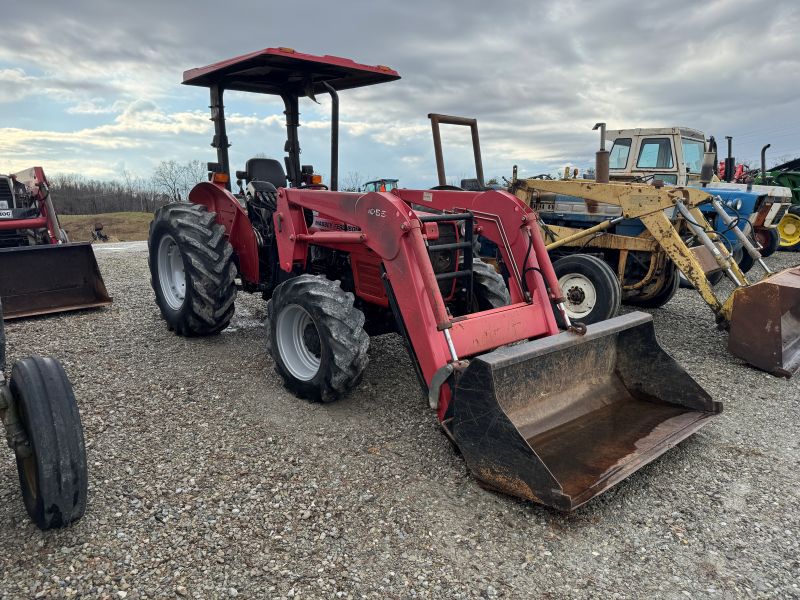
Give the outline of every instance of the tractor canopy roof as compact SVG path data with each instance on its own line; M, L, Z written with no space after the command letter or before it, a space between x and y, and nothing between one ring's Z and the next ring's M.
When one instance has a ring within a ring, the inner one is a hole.
M184 71L183 84L207 87L217 85L225 89L279 95L290 92L304 97L327 92L324 81L337 91L392 81L400 78L399 74L391 68L382 65L372 66L360 64L348 59L328 55L318 56L296 52L292 48L268 48L203 67Z

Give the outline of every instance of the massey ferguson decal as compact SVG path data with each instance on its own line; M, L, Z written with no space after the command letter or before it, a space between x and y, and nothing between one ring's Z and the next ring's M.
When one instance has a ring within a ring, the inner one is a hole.
M313 226L322 230L335 231L360 231L360 228L355 226L336 221L331 221L317 217L314 218Z

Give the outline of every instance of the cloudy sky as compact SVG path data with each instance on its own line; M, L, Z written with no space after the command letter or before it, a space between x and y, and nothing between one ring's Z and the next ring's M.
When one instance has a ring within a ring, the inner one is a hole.
M478 117L487 177L509 175L515 163L526 173L555 172L567 164L589 166L598 142L592 124L605 120L612 128L685 125L717 136L734 135L734 155L755 160L763 143L772 143L771 158L800 156L800 4L795 0L672 0L517 1L453 0L449 2L330 0L275 2L271 0L189 1L33 0L4 3L0 56L0 173L42 164L48 172L78 172L90 177L115 178L124 170L147 177L161 160L213 160L207 89L180 85L183 71L265 47L288 46L303 52L344 56L363 63L388 65L401 72L401 81L342 93L340 178L356 172L362 181L372 177L399 177L403 186L426 187L436 183L428 112ZM232 93L226 96L233 168L242 168L247 157L260 153L281 158L284 138L282 107L271 98ZM328 171L328 104L322 97L319 107L307 99L301 102L303 162ZM448 128L444 139L449 179L474 173L466 132Z

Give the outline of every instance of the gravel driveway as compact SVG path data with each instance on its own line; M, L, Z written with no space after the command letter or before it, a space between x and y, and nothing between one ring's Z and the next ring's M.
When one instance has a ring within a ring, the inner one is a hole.
M396 336L373 338L365 381L349 398L323 407L298 400L284 390L265 351L264 304L259 298L240 293L232 327L210 339L182 339L171 334L160 319L149 284L145 250L141 245L97 253L114 304L110 309L9 323L10 359L34 352L61 358L74 385L84 423L90 471L89 506L85 518L65 531L42 533L29 522L22 506L12 454L5 450L0 461L0 598L160 598L164 597L433 598L683 598L800 597L800 379L781 380L748 367L725 351L726 335L715 329L710 311L693 291L683 290L665 307L653 312L660 341L725 408L722 415L684 443L572 515L566 515L483 490L470 477L425 403L404 348ZM800 263L800 254L781 253L768 260L777 269Z

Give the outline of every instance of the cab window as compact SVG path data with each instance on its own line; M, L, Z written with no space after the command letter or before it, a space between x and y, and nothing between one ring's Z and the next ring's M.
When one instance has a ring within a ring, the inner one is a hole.
M662 180L665 184L670 185L677 185L677 174L658 174L654 176L654 179L658 179Z
M671 143L668 138L650 138L642 141L637 164L637 168L656 168L661 169L673 167Z
M610 154L609 165L609 169L625 169L627 164L631 146L631 138L619 138L614 141Z
M700 173L702 165L705 148L705 143L697 140L693 140L686 138L681 138L683 153L683 158L687 172L694 173Z

